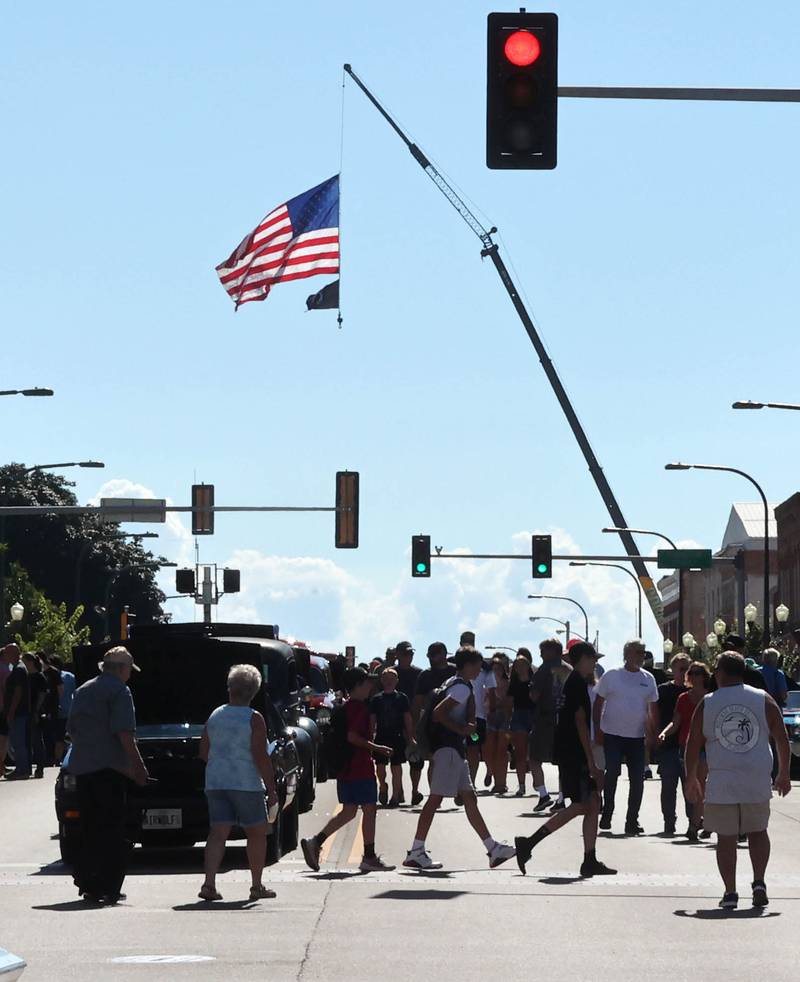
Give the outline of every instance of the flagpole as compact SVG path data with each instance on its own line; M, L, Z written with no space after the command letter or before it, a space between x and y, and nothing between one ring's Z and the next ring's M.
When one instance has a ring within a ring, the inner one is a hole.
M651 609L660 629L663 621L663 610L660 597L648 572L616 498L542 340L492 237L496 227L487 230L445 178L429 160L422 150L408 137L348 64L344 64L344 69L401 139L414 158L482 243L481 258L490 258L520 318L587 464L590 472L612 519L641 585L647 596Z

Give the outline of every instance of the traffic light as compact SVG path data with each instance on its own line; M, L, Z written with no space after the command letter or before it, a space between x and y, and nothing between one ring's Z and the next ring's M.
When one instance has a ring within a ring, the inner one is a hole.
M124 641L129 639L130 634L130 630L136 618L136 615L130 611L127 606L123 608L120 617L120 638Z
M223 591L225 594L232 593L236 593L240 592L240 570L236 569L231 569L225 568L223 571Z
M430 577L431 573L431 555L430 536L426 535L418 535L412 537L412 577Z
M550 535L532 535L532 578L552 578L552 539Z
M554 169L557 161L558 41L558 19L556 13L493 13L488 16L487 74L487 167L491 169Z
M176 592L180 594L195 594L195 569L185 568L176 570Z
M214 534L214 485L194 484L192 488L192 535L201 535Z
M335 548L357 548L359 543L359 473L345 471L336 473L336 503Z

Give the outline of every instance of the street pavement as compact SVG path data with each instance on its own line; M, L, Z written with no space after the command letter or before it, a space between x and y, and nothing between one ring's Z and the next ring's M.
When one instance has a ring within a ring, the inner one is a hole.
M659 781L647 782L641 821L648 834L634 841L621 835L627 784L621 780L614 829L600 837L597 856L621 872L617 877L581 881L577 872L582 856L579 821L546 839L536 849L526 877L521 876L514 861L490 872L483 848L460 809L446 808L436 819L428 843L434 858L446 864L443 872L424 874L407 871L362 875L357 870L363 840L353 824L325 844L326 863L317 875L307 869L298 850L265 873L278 899L249 903L243 848L230 848L219 886L225 901L209 906L196 899L202 876L202 849L158 853L137 851L125 887L128 900L114 908L84 909L59 858L52 798L55 770L48 769L44 780L0 784L0 945L27 959L24 982L208 980L290 982L383 980L389 972L411 977L474 980L547 978L549 982L638 982L647 977L712 982L763 976L785 980L795 976L792 927L800 913L800 787L786 799L773 801L773 855L769 875L771 906L760 916L749 907L750 864L744 847L740 851L740 911L718 911L720 892L712 845L660 837ZM544 819L531 815L536 797L482 798L480 804L494 837L509 840L534 830ZM380 810L377 848L387 861L400 865L413 836L417 809ZM313 834L336 808L334 783L320 785L315 810L301 819L301 834ZM548 785L555 787L554 771L548 771Z

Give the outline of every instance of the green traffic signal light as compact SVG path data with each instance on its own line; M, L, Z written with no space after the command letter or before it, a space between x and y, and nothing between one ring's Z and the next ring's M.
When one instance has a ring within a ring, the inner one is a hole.
M412 536L412 577L430 577L431 573L430 564L431 557L430 536L424 535Z
M532 574L533 578L552 578L552 539L550 535L532 535Z
M541 574L547 573L549 567L544 563L539 563L537 566L537 572Z
M416 566L416 569L418 573L423 573L427 570L427 566L424 562L419 562Z

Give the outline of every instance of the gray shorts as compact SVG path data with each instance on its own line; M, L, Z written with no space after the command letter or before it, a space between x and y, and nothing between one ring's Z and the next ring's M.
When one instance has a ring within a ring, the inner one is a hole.
M706 830L724 836L742 835L764 831L768 828L770 813L770 801L756 803L732 804L723 804L705 803L703 810L703 825Z
M467 761L455 750L451 748L440 748L434 752L432 760L432 774L430 778L430 794L445 797L454 797L464 791L474 791Z

